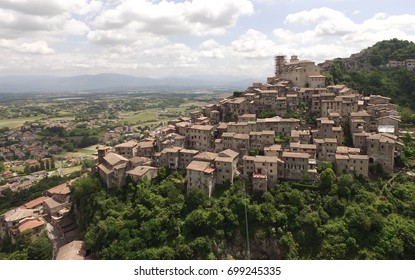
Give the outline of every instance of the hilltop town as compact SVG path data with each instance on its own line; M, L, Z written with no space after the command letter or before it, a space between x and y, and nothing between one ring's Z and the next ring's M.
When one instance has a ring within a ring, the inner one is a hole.
M393 172L395 157L399 156L402 150L399 134L400 117L396 105L391 103L390 98L379 95L364 96L355 90L342 85L326 85L325 76L321 74L319 67L313 61L301 60L293 55L288 62L284 56L275 56L275 76L267 78L267 83L254 82L245 92L236 92L233 96L226 98L215 104L209 104L185 117L170 120L167 125L152 131L148 137L141 142L129 141L115 146L113 150L102 148L98 150L98 163L94 168L107 188L112 188L125 185L127 176L137 183L145 178L154 179L159 168L166 168L170 170L186 170L187 189L197 188L205 190L211 196L216 185L231 184L236 177L240 177L255 191L267 191L281 180L318 180L317 168L325 162L332 163L338 176L345 172L358 176L368 177L371 166L375 166L389 173Z
M400 117L397 111L397 105L391 103L391 99L380 95L365 96L343 84L326 86L326 78L314 62L300 59L294 55L288 60L283 56L275 56L275 74L264 83L255 82L243 92L238 92L215 103L209 104L197 111L192 111L187 115L168 120L165 125L153 127L140 136L138 141L130 139L114 146L97 146L97 162L90 170L90 175L97 176L107 189L124 189L129 182L137 183L154 180L164 171L180 171L185 173L185 184L187 191L194 189L203 190L210 198L218 186L226 188L237 180L244 180L248 193L261 193L272 190L278 183L285 181L315 182L320 180L319 168L328 163L332 165L336 175L350 174L358 178L367 178L380 172L391 173L396 170L395 161L401 154L404 145L400 142ZM75 220L70 215L73 203L70 193L73 180L45 191L44 195L7 212L0 216L0 238L9 236L12 243L16 243L24 232L29 230L38 236L46 228L54 247L54 258L63 259L68 258L85 259L85 244L78 240L80 236Z

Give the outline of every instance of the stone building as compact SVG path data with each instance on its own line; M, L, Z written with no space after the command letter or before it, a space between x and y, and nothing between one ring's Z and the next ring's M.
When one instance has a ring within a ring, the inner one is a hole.
M209 150L213 148L213 140L214 126L208 125L193 125L191 126L186 128L186 138L187 148L194 149L200 151L205 151Z
M223 184L227 183L233 184L234 179L237 175L237 166L239 157L238 153L230 149L228 149L218 153L218 156L214 160L214 164L216 171L216 183L220 185L225 185Z
M276 184L278 177L278 165L281 161L277 157L265 156L244 156L242 162L243 160L242 176L247 180L251 181L255 191L265 191L272 187Z
M137 155L137 151L138 143L134 141L127 141L129 142L122 143L115 146L115 152L120 155L128 159L133 157Z
M211 166L210 162L203 161L199 161L193 160L186 168L187 190L195 189L199 189L203 190L207 193L210 198L214 190L216 183L215 168Z
M384 170L389 173L393 172L394 162L395 157L399 151L401 144L397 140L396 136L390 134L384 133L379 134L372 134L367 137L366 140L367 155L369 156L369 163L377 163L381 164Z
M314 62L306 60L299 60L297 56L293 55L288 63L286 62L284 56L278 56L275 58L276 70L276 78L281 78L292 82L294 86L300 87L321 88L325 87L325 76L321 75L320 68Z
M367 155L347 154L336 154L335 157L335 162L336 176L340 176L343 172L350 173L357 175L361 175L367 177L368 175L369 158Z
M336 150L338 145L337 143L337 139L331 138L327 138L323 139L314 139L314 144L315 142L317 150L316 157L316 158L319 163L326 162L334 163L335 159Z
M127 170L127 166L129 161L128 159L122 156L115 153L109 153L103 157L102 163L98 164L97 167L98 171L101 181L105 184L107 188L111 188L115 186L119 186L120 187L125 185L125 175Z
M137 167L133 169L126 172L126 173L135 183L140 182L145 178L146 178L151 181L152 180L156 178L158 174L158 168L150 166L137 166Z
M279 168L278 177L289 180L301 180L307 178L307 177L314 178L317 172L315 168L316 166L316 159L310 159L309 153L293 152L283 152L281 159L283 162Z

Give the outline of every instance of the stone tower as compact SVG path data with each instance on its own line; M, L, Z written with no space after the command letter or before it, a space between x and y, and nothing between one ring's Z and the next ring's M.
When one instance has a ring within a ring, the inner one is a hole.
M281 56L275 56L275 76L277 77L281 77L281 75L282 75L285 63L285 56Z

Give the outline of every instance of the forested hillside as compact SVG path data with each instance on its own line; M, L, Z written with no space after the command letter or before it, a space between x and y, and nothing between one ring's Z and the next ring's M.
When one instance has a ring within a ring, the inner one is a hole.
M415 59L415 43L413 42L395 39L390 39L392 40L387 40L381 41L372 46L367 49L370 59L371 64L374 66L379 66L387 64L391 60L395 60L402 61L408 59Z
M337 179L329 163L320 171L321 181L319 185L300 183L280 183L268 193L245 196L243 183L239 181L224 189L219 188L213 198L208 198L205 193L193 190L186 194L183 190L184 177L176 173L154 183L145 181L137 185L131 184L123 190L106 191L97 179L86 177L74 184L73 191L79 224L85 232L85 240L95 259L248 259L246 240L245 205L249 229L250 255L252 259L415 259L415 198L414 179L402 174L369 182L362 178L357 180L346 173Z
M391 97L393 102L400 105L400 112L404 123L415 125L415 72L409 71L405 68L387 68L385 65L391 60L404 60L410 58L415 58L415 44L412 42L393 39L379 42L351 58L334 60L333 65L325 74L328 78L329 83L339 84L344 83L350 87L359 91L366 95L373 94L380 94L386 96Z

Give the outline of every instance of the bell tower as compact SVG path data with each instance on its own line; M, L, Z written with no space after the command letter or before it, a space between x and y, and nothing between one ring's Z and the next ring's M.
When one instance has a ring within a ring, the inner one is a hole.
M285 56L284 56L278 55L280 56L275 56L275 76L278 78L280 78L283 72L284 67L285 63Z

